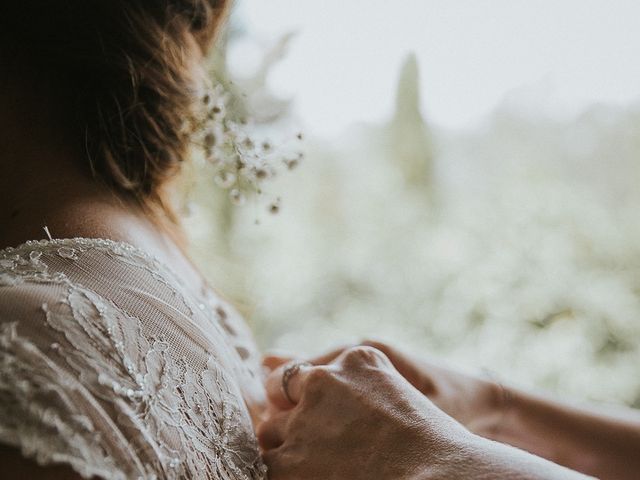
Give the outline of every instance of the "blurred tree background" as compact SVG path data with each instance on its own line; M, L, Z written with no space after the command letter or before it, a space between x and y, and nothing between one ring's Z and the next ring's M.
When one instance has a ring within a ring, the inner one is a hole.
M215 187L207 166L197 160L185 179L188 213L186 222L195 258L218 288L244 311L263 349L281 348L306 356L340 344L372 336L471 370L485 367L522 386L543 388L565 396L640 406L640 179L640 107L595 105L572 117L561 120L530 111L537 92L513 92L480 126L472 129L446 129L429 124L421 110L420 69L416 57L408 54L397 77L394 113L383 122L354 125L335 138L324 138L304 129L307 155L297 168L277 176L265 185L265 196L282 199L274 215L273 203L251 198L242 206L232 205L225 190ZM271 93L266 79L296 37L286 34L265 45L256 69L240 77L228 73L228 46L251 34L237 14L211 62L216 78L232 92L237 115L251 115L259 134L284 144L298 129L292 101Z

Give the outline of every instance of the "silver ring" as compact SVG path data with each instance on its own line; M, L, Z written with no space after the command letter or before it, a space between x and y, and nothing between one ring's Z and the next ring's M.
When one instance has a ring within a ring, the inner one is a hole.
M299 373L300 368L304 366L314 366L310 363L305 361L292 361L285 367L282 376L282 381L281 386L284 396L293 406L295 403L291 397L288 390L289 383L292 378Z

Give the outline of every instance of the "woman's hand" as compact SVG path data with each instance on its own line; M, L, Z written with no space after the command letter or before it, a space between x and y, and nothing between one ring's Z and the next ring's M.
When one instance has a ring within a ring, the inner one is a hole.
M345 350L324 366L307 364L294 369L285 364L276 368L267 379L267 393L270 404L268 418L256 429L271 480L450 480L454 479L565 480L587 478L522 451L476 436L439 409L424 395L410 384L393 366L388 357L375 348L362 346Z
M495 439L499 425L504 413L504 392L500 385L488 379L468 375L419 358L413 357L387 344L376 341L365 341L361 345L375 348L385 354L397 371L419 391L426 396L440 409L476 434L489 438ZM347 348L341 348L310 361L314 364L319 365L328 363L343 353ZM271 356L265 358L265 365L272 369L289 360L283 357Z
M315 366L302 366L286 385L292 404L282 389L283 366L278 367L267 379L267 392L271 406L270 417L259 426L257 433L269 471L269 480L312 479L390 480L421 478L456 478L448 475L450 467L463 461L465 452L474 445L474 436L460 424L445 414L401 376L382 352L370 347L357 347L343 351L327 365Z
M505 393L502 387L496 382L490 379L466 374L456 370L442 366L435 362L412 356L386 344L375 341L367 341L363 343L378 349L387 355L398 371L413 385L433 402L438 407L473 432L488 438L494 438L500 422L504 414L505 402Z

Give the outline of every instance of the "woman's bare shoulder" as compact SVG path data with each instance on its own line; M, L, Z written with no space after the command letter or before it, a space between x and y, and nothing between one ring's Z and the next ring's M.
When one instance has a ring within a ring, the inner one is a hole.
M134 218L137 225L144 216L134 212L131 208L123 209L121 205L105 195L88 195L82 196L67 194L61 194L60 199L55 202L36 202L32 205L16 211L15 217L10 220L0 234L0 248L14 247L31 240L47 239L50 235L56 238L72 238L76 237L103 238L130 242L136 238L138 228L133 228Z

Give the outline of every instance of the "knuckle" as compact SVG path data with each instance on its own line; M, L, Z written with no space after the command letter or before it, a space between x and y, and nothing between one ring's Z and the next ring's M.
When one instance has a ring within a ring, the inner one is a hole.
M326 367L322 366L318 366L312 368L308 373L306 381L307 387L313 388L319 385L323 385L327 383L331 380L332 374Z
M256 430L256 436L259 440L265 437L269 432L272 427L272 423L271 419L264 421L257 425Z
M382 342L376 340L368 339L364 339L361 343L362 346L365 346L374 348L386 354L390 349L390 347L386 344Z
M385 359L385 355L378 349L367 345L359 345L361 346L354 347L348 350L345 354L345 360L359 364L374 364Z

